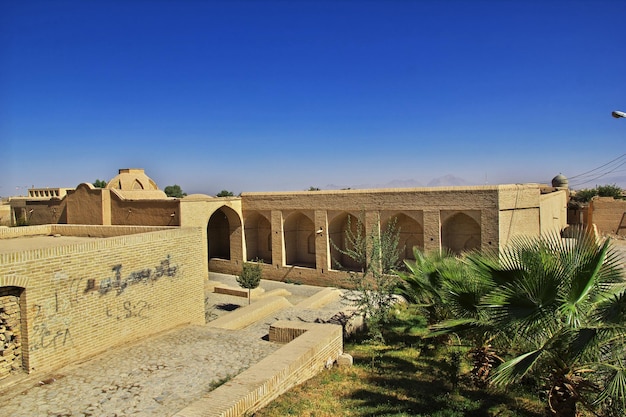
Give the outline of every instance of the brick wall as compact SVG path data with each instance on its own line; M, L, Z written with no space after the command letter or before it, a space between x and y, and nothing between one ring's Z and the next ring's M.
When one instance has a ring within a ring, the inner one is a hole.
M51 370L96 354L115 346L133 341L184 324L204 324L202 232L196 228L161 230L107 238L96 238L89 242L0 254L0 287L21 288L21 328L25 329L21 338L22 366L29 371ZM79 226L73 227L55 225L38 227L62 234L97 235L123 232L123 227L99 227ZM26 234L32 234L34 228L18 228ZM135 233L147 228L134 227Z

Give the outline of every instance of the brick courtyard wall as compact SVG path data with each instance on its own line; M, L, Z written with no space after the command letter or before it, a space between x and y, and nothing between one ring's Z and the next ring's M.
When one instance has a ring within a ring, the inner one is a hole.
M204 323L204 308L202 258L202 232L196 228L175 228L138 233L148 228L136 227L126 231L137 233L107 238L96 238L87 242L0 254L0 288L9 287L19 294L21 315L21 346L22 366L28 371L48 371L80 360L117 346L182 325ZM101 227L53 225L11 229L14 238L19 229L26 235L39 231L67 235L95 236L112 234L116 229L121 235L123 227ZM5 231L0 237L7 238L12 234Z
M595 197L590 203L588 211L588 218L589 224L595 224L600 233L608 233L626 236L626 200L617 200L611 197Z
M356 216L364 213L366 230L372 230L379 215L383 222L390 217L402 214L412 219L424 231L420 236L425 251L438 250L447 244L441 230L452 224L448 231L475 224L480 232L476 237L478 249L491 250L501 248L513 235L537 235L541 234L540 217L542 208L541 189L537 184L513 185L396 189L322 191L262 193L242 193L242 205L245 222L253 215L257 219L262 216L268 220L271 226L271 240L272 262L262 266L264 278L315 285L332 286L342 286L346 284L346 273L335 270L331 263L332 248L328 234L330 223L346 213ZM315 249L315 265L288 265L286 259L289 248L286 243L285 221L294 214L300 214L305 223L309 221L306 231L315 233L314 241L308 246ZM241 266L219 259L211 259L209 265L210 271L237 273ZM560 209L560 197L544 198L545 215L549 216ZM461 230L455 230L459 233L452 238L459 240L466 239Z

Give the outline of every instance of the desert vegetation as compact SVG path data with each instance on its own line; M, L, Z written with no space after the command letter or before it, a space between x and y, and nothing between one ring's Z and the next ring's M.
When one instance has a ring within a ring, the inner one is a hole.
M363 272L350 275L352 280L363 279L362 288L369 294L361 300L362 313L368 313L370 331L346 340L345 351L354 355L355 365L350 368L334 368L287 393L255 415L342 416L426 416L447 417L468 416L569 417L584 416L623 417L626 406L626 285L622 262L610 241L598 241L581 229L572 239L563 239L557 233L539 238L521 238L499 253L468 253L458 256L441 253L415 253L415 261L405 261L403 271L393 273L395 280L383 279L387 271L368 266L368 262L380 263L385 257L380 251L393 250L393 229L387 237L352 236L347 252L359 247L369 255L363 259ZM394 293L403 296L407 303L387 304L388 282L393 282ZM383 308L380 312L369 311L378 304Z

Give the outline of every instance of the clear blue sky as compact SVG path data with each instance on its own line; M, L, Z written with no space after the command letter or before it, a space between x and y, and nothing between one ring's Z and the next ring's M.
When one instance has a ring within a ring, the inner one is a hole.
M547 182L560 172L569 177L595 168L626 153L626 120L609 117L612 110L626 110L626 1L512 1L191 1L140 0L110 1L5 1L0 1L0 196L16 194L16 187L74 187L80 183L113 178L119 168L144 168L160 187L178 183L187 192L303 190L311 186L375 184L411 179L427 184L431 179L450 174L474 184L490 183ZM619 181L626 187L626 163L606 176L583 186Z

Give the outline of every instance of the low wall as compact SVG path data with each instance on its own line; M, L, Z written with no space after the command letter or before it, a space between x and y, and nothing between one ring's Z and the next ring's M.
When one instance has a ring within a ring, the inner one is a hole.
M0 254L0 288L7 288L18 300L20 308L20 339L22 368L28 371L49 371L86 358L118 345L136 340L184 324L204 324L204 284L202 266L202 232L199 228L167 229L133 227L49 225L0 230L0 239L41 234L58 234L76 236L119 236L106 238L96 238L92 241Z
M317 374L326 367L333 364L343 352L342 326L330 324L320 324L289 321L279 321L270 326L270 340L280 342L290 342L266 358L208 394L204 397L174 415L174 417L233 417L251 415L291 388L304 382Z
M317 269L297 266L285 266L278 268L272 265L266 264L261 264L262 274L262 278L275 281L301 284L325 287L332 287L347 288L351 285L348 277L348 273L343 271L331 270L326 269L322 271ZM239 275L242 269L241 262L235 262L219 259L211 259L209 262L209 271L235 275Z

